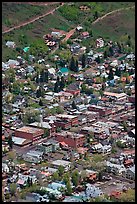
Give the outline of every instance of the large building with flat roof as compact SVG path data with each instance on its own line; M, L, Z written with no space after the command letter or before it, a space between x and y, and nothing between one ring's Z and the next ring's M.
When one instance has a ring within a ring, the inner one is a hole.
M30 126L25 126L16 130L15 131L15 137L18 137L31 140L33 142L34 142L40 139L44 134L44 130L39 128L29 127Z

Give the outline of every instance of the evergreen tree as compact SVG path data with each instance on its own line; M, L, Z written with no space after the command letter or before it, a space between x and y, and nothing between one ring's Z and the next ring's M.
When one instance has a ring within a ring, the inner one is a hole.
M72 102L72 107L73 109L77 109L77 107L75 103L75 101Z
M36 96L37 98L41 97L41 88L39 86L39 90L38 88L36 92Z
M13 143L11 134L8 138L8 144L10 149L14 148L13 147Z
M98 19L98 12L96 11L95 10L94 19Z
M82 56L82 68L85 68L86 64L86 57L84 53Z
M40 98L39 105L42 106L43 106L43 103L41 99Z
M43 78L45 78L44 82L48 83L48 71L45 72L45 77Z
M63 76L61 77L60 86L60 90L63 90L65 86L65 80Z
M111 67L109 73L108 78L109 80L113 80L114 78L113 71Z
M96 59L96 62L99 64L101 62L100 57L99 55Z
M113 56L114 55L113 48L111 45L109 48L109 56Z
M66 195L71 195L72 193L72 188L69 180L66 185L67 190Z
M121 43L117 43L118 49L118 53L121 54L122 52L122 48L120 44Z
M69 67L70 70L73 71L75 70L75 65L76 67L74 57L72 56Z
M107 52L105 49L104 54L104 59L106 59L108 57Z
M115 73L115 75L120 77L121 76L121 72L120 68L117 67Z
M78 170L75 170L72 174L72 181L74 185L74 186L78 186L79 182L79 174Z
M76 64L75 71L78 72L79 71L78 66L78 60L76 60Z
M31 181L29 176L28 175L27 183L30 188L30 186L31 182L30 184Z
M54 92L57 93L59 92L59 87L60 89L58 82L56 82L54 86Z
M64 172L64 167L60 165L58 169L59 176L62 176Z

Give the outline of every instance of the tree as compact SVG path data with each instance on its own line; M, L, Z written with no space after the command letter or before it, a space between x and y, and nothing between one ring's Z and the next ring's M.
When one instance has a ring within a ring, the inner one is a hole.
M39 105L42 106L43 106L43 103L41 99L40 98Z
M70 70L73 71L75 70L75 65L76 67L74 57L72 56L69 67Z
M64 111L62 107L58 106L57 108L56 106L56 113L58 114L62 114Z
M98 174L98 180L101 181L102 181L102 177L103 177L102 171L101 170Z
M109 48L109 56L113 56L114 55L113 48L111 45Z
M11 151L9 152L8 153L8 159L12 161L16 158L16 154L15 151Z
M98 19L98 12L96 11L95 10L94 19Z
M105 49L104 54L104 59L106 59L108 57L107 52Z
M100 57L99 55L96 59L96 62L99 64L101 62Z
M108 78L109 80L113 80L114 78L113 71L111 67L109 73Z
M8 139L8 144L10 149L14 148L13 147L13 145L12 136L9 136Z
M75 101L72 102L72 107L73 109L77 109L77 107L75 103Z
M75 64L76 62L75 71L76 72L80 71L79 70L78 65L78 61L77 58Z
M6 77L10 80L8 81L12 83L15 81L15 69L11 68L9 68L9 69L5 71L5 73Z
M36 96L37 98L41 97L41 88L39 87L36 92Z
M58 181L59 180L59 176L58 172L54 172L54 174L52 176L53 181Z
M84 53L82 56L82 68L85 68L86 64L86 57Z
M124 131L127 131L128 130L126 121L124 121L122 125L123 125Z
M28 175L27 183L30 188L31 180L29 176Z
M60 165L58 169L59 176L62 176L64 172L64 167Z
M59 85L57 81L54 86L54 92L57 93L59 92Z
M65 86L65 80L63 76L61 77L60 86L60 90L63 90Z
M44 82L48 83L48 71L46 71L44 72L45 76L44 74L44 80L45 78Z
M71 195L72 193L72 189L70 181L68 181L66 185L67 191L66 190L66 195Z
M135 190L133 189L128 189L127 192L123 192L120 196L120 201L123 202L135 202Z
M121 76L121 72L120 68L116 67L115 75L120 77Z
M11 183L13 184L10 184L10 192L12 196L14 196L16 192L17 186L15 183Z
M65 174L63 178L64 183L67 184L70 180L70 176L68 172L66 173Z
M75 187L76 186L79 184L79 174L78 170L75 170L72 174L72 181Z

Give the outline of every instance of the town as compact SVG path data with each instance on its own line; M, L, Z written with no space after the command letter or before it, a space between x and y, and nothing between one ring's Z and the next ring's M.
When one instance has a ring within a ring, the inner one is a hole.
M18 202L102 202L135 202L135 56L134 52L131 48L131 36L126 33L124 36L125 42L123 43L105 39L100 32L100 36L94 40L94 46L90 46L89 41L93 41L93 37L92 28L88 31L80 24L75 28L68 32L57 29L51 29L51 32L46 34L32 46L24 44L23 49L19 48L18 44L11 39L6 41L5 48L16 52L15 56L2 62L2 201L7 202L11 201ZM87 6L79 8L88 10ZM96 12L95 19L98 19ZM61 2L60 6L65 5Z

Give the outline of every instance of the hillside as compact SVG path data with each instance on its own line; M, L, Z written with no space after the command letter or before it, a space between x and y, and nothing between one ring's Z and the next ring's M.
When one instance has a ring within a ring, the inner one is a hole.
M118 41L120 37L126 33L128 33L131 37L131 38L135 39L135 8L127 10L125 9L134 6L134 2L80 2L70 3L66 3L52 14L46 16L39 19L34 22L17 29L9 33L3 34L2 39L2 59L5 60L14 55L14 51L10 49L5 46L5 41L10 40L15 41L16 44L22 48L31 44L34 40L38 39L42 39L43 35L51 32L51 29L58 29L66 31L66 32L74 28L78 25L82 25L84 30L91 31L92 29L93 37L94 38L101 36L107 39L112 38L110 39ZM56 8L58 6L57 4L51 5L41 5L19 4L7 2L2 3L2 29L9 28L13 27L13 26L22 24L22 22L27 22L33 18L40 15L45 13L52 9ZM114 12L114 13L102 19L94 24L93 22L96 21L95 17L95 13L97 13L98 19L110 12ZM83 5L87 7L87 10L81 10L79 6L84 6ZM118 9L124 9L117 12L115 12Z

